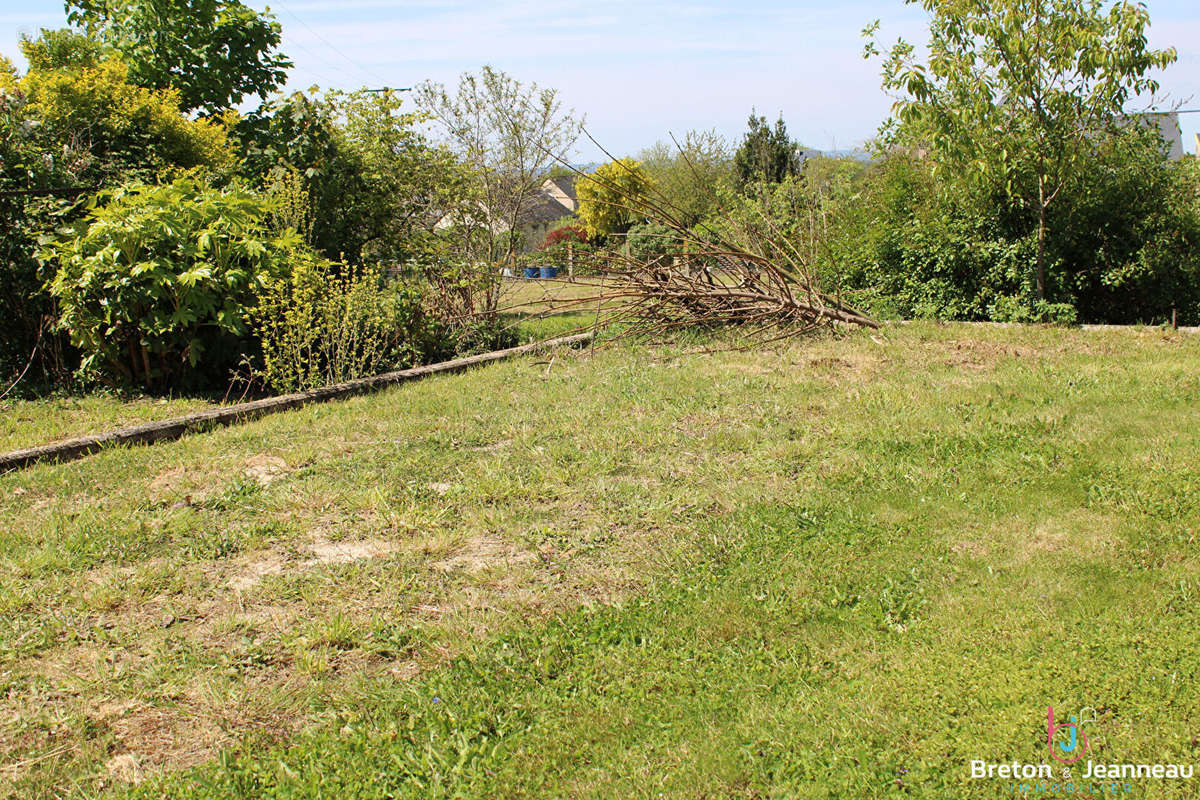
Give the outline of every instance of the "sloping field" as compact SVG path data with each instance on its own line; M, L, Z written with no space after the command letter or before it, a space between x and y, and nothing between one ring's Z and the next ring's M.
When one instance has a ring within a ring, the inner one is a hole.
M1018 794L1007 778L971 778L971 762L1054 764L1055 783L1067 783L1047 747L1047 709L1079 719L1088 749L1069 782L1083 784L1084 763L1195 763L1200 747L1199 534L1200 519L1200 338L1155 330L1112 331L916 325L801 342L759 353L707 352L696 342L565 351L430 380L152 447L123 450L0 476L0 791L13 796L380 797L990 798ZM1196 780L1132 778L1127 796L1183 799L1200 793Z

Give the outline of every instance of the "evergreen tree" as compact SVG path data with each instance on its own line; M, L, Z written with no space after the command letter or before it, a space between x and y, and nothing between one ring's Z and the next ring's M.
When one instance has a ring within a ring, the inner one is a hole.
M790 139L782 116L777 120L773 129L762 116L757 116L752 112L748 121L749 129L734 157L734 173L735 183L739 191L745 191L746 187L755 183L773 184L800 173L804 155L800 145Z

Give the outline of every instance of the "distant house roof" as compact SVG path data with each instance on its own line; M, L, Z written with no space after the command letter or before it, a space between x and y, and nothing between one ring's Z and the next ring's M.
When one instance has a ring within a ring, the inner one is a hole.
M521 214L521 221L528 223L537 223L554 221L570 215L574 210L566 207L558 200L543 193L534 199L529 208Z
M553 179L546 179L525 202L518 218L518 225L538 225L552 222L574 215L578 207L578 201L573 177L561 177ZM458 215L453 213L442 216L434 225L435 230L454 226ZM507 227L505 222L493 218L492 224L494 228ZM487 212L485 206L479 206L486 217L492 217Z
M1136 122L1152 129L1157 128L1163 140L1169 160L1174 161L1181 160L1184 154L1183 141L1178 112L1144 112L1122 115L1117 118L1119 124L1126 125Z
M578 203L574 179L570 177L561 177L545 180L531 201L529 206L521 215L521 221L527 223L550 222L574 214L578 207Z
M550 179L548 182L552 184L573 201L578 201L575 186L575 178L572 176L561 176L561 177Z

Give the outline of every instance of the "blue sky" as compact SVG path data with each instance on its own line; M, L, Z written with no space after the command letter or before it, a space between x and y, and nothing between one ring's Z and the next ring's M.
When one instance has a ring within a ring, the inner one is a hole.
M452 84L460 73L488 63L519 78L559 89L565 103L587 117L589 131L615 154L633 153L673 132L713 128L732 138L740 136L752 107L771 118L782 112L792 135L810 147L846 149L869 139L887 114L891 102L879 89L878 64L862 60L861 28L874 19L882 19L884 37L923 41L923 12L898 0L862 0L778 2L771 0L644 0L621 2L582 0L462 2L454 0L289 0L269 4L284 30L284 51L296 62L289 88L381 86L406 87L426 78ZM1181 59L1160 77L1168 99L1186 101L1186 108L1200 108L1200 5L1194 0L1150 0L1153 45L1177 47ZM50 0L0 0L0 51L16 60L18 35L65 23L61 3ZM1194 150L1193 134L1200 130L1200 113L1182 116L1186 151ZM590 145L579 148L581 160L599 159ZM249 4L262 9L268 4L253 0Z

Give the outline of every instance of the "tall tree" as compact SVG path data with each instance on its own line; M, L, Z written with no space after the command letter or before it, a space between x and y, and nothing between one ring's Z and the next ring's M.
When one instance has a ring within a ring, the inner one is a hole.
M479 74L462 74L456 93L451 93L441 84L426 81L416 89L417 105L439 124L446 142L472 171L476 192L471 206L458 215L460 224L475 226L480 235L469 240L483 242L485 252L470 255L483 260L512 259L517 241L508 232L516 230L523 215L528 211L549 168L567 157L581 130L581 123L561 103L556 90L539 88L536 84L525 85L505 73L485 66Z
M282 31L269 12L258 12L235 0L66 0L69 21L95 35L116 49L129 66L132 80L143 87L178 89L184 109L213 113L237 106L247 94L265 98L283 84L292 62L278 52Z
M755 115L752 111L748 121L749 129L734 156L734 179L739 192L754 183L773 184L800 173L804 155L800 145L791 139L781 115L772 130L765 117Z
M1122 0L1112 3L1101 0L905 0L921 6L931 15L927 62L921 62L913 45L902 40L887 50L883 72L883 86L898 95L892 139L929 149L937 167L984 181L993 190L1003 193L1036 217L1037 250L1032 279L1038 300L1047 300L1046 252L1048 209L1092 153L1098 139L1115 133L1122 126L1125 104L1138 95L1157 91L1158 83L1149 74L1175 61L1175 49L1151 50L1146 35L1149 18L1145 6ZM867 56L881 52L872 39L867 46ZM872 38L879 27L877 22L864 32Z

